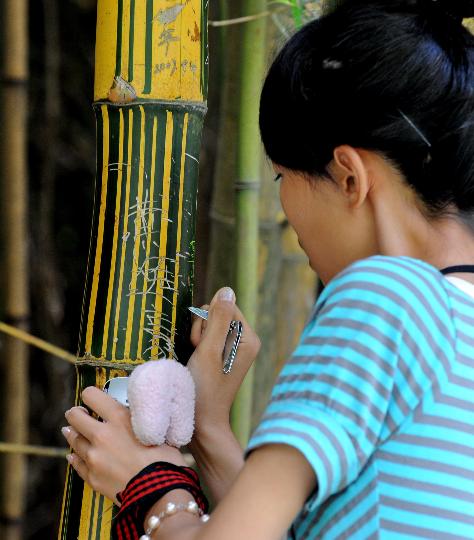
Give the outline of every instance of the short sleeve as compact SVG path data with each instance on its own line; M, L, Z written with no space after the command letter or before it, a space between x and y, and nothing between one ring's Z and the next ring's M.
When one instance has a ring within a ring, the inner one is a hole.
M412 413L436 377L436 356L450 349L452 334L445 303L438 277L429 266L417 266L408 258L375 257L357 263L335 278L319 299L312 319L306 328L294 353L284 367L273 390L270 402L258 427L250 440L246 454L264 444L287 444L299 450L312 466L317 478L317 490L307 502L306 509L311 511L332 495L342 490L356 479L378 446L389 437Z

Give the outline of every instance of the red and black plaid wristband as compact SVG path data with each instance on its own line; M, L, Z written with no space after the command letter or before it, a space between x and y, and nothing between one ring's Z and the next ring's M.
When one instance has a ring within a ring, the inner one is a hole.
M178 466L165 462L157 462L148 466L130 480L125 489L117 495L117 499L121 503L121 507L114 521L112 528L112 540L137 540L145 533L143 525L145 517L152 506L167 493L176 489L184 489L191 494L202 511L207 514L209 504L200 486L199 478L196 472L191 468Z

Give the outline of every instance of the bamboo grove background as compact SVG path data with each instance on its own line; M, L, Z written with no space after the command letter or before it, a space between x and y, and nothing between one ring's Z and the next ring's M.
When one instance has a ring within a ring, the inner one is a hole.
M129 296L130 288L143 291L147 247L164 234L158 228L150 237L141 238L140 231L107 228L101 245L88 245L94 205L95 147L95 124L97 120L98 146L108 153L97 157L118 164L107 173L114 177L106 198L113 206L118 199L128 196L130 213L136 200L153 201L153 190L163 189L159 175L152 175L154 156L167 152L172 162L184 158L188 168L200 168L198 215L195 244L191 228L184 221L182 244L195 247L189 268L179 273L189 285L195 277L194 304L203 304L221 285L232 285L262 335L265 345L259 365L240 399L247 414L234 414L235 428L243 441L259 416L279 367L294 343L314 297L315 282L280 210L277 191L259 148L256 114L259 90L267 61L296 23L291 6L248 0L211 2L209 6L210 69L208 107L200 155L196 134L201 128L204 111L149 111L140 103L126 110L99 103L94 108L94 54L97 3L93 0L0 0L2 71L2 141L1 166L2 230L0 256L12 262L0 268L0 320L24 329L72 353L76 351L89 249L93 251L90 264L95 265L98 251L105 251L128 234L132 253L137 239L145 247L138 261L136 284L122 282L115 298L107 284L88 280L85 294L95 298L84 317L78 356L129 358L150 357L169 345L167 337L149 346L147 333L120 333L131 324L141 327L155 300L141 295ZM58 431L64 423L63 412L74 403L75 368L54 356L0 334L0 365L2 375L0 537L10 540L56 538L58 530L66 469L64 442ZM139 90L145 94L153 88L153 78L130 73L134 66L129 54L116 55L111 76L125 73L127 79L140 79ZM131 132L144 142L137 178L130 178L126 166ZM121 271L133 262L117 250L116 258L103 257L101 272L114 268L114 288L119 287ZM177 348L186 356L186 323L181 314L164 309L162 316L183 339ZM170 198L169 218L178 213L186 216L193 202L177 193ZM238 196L253 208L244 220L236 214ZM246 277L255 274L257 280L237 278L236 255L247 264L240 270ZM142 50L133 51L149 62L147 35ZM119 140L99 139L116 126ZM163 257L175 256L180 246L170 244ZM98 382L87 370L81 375L85 383ZM170 305L173 285L161 301ZM252 242L241 236L244 229L251 229ZM258 49L246 48L240 47L243 39ZM174 47L173 34L163 46ZM186 304L190 298L189 287L183 297ZM163 61L159 69L174 69ZM20 443L14 449L4 443Z
M143 152L139 169L147 172L133 185L143 200L153 200L152 190L163 188L159 175L152 175L154 154L166 151L175 160L184 153L197 157L198 148L192 134L199 130L203 115L186 115L186 111L146 111L141 104L127 110L113 109L102 103L92 108L94 97L94 51L97 15L97 0L0 0L1 109L0 180L1 215L0 258L0 318L72 353L76 352L87 265L94 198L96 119L103 133L112 126L119 126L120 139L109 142L107 159L111 163L126 163L130 132L152 142L150 153ZM199 195L193 271L190 265L185 281L194 277L194 305L205 303L217 288L227 284L236 288L241 305L255 323L264 344L255 369L239 397L242 412L233 412L234 428L243 441L258 420L275 377L296 340L316 294L316 281L280 208L277 187L261 154L255 122L259 91L265 67L281 43L305 20L318 15L322 2L245 0L214 0L209 3L209 94L199 161ZM75 368L68 362L0 334L0 490L0 538L7 540L43 540L57 537L66 470L64 442L59 430L64 425L63 412L75 402ZM144 346L147 335L119 333L123 320L134 322L153 307L140 296L131 307L131 297L117 292L115 305L100 280L94 293L95 307L86 313L79 352L118 358L152 357L168 340L154 343L155 351ZM111 168L116 187L106 195L112 202L127 193L128 170L119 166ZM111 75L125 73L130 80L131 57L116 55ZM134 242L135 231L118 230L104 237L103 249L129 233ZM116 260L104 259L120 281L122 257L118 251ZM146 240L140 264L144 264L146 247L162 234L157 230ZM147 93L153 86L153 76L143 79L140 90ZM184 336L187 324L174 320L174 328ZM143 291L144 282L139 273L132 288ZM197 167L193 159L185 157L188 167ZM181 211L179 205L168 209L171 214ZM178 245L162 256L175 255ZM174 69L164 61L159 69ZM145 35L144 64L148 61ZM138 193L128 192L131 203ZM240 216L251 207L244 221ZM172 311L164 316L173 319Z

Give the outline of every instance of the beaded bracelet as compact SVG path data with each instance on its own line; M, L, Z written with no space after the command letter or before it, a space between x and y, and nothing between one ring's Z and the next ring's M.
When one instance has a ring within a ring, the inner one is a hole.
M161 498L171 491L177 489L183 489L189 492L204 516L208 509L208 502L200 486L198 474L188 467L182 467L166 462L157 462L151 464L143 469L129 482L124 490L116 496L121 505L120 509L113 521L111 533L113 540L138 540L145 532L144 524L147 513Z
M206 522L209 520L210 516L202 511L195 501L190 501L185 504L176 504L172 502L167 502L165 509L157 515L153 515L148 519L146 533L140 537L140 540L151 540L151 536L161 525L164 520L180 511L186 511L200 517L201 522Z

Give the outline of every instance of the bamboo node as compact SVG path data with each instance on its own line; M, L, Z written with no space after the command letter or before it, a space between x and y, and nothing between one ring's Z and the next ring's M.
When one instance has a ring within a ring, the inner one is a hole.
M119 76L115 76L113 82L108 94L108 98L111 102L119 104L125 104L130 103L136 100L137 96L136 92L132 85Z
M212 27L221 27L247 23L262 18L266 17L270 15L270 11L266 11L253 15L245 16L231 19L216 21L208 21L208 25Z
M3 77L1 78L0 79L0 85L1 85L5 87L27 87L29 83L29 79L24 77Z
M47 457L57 457L64 458L69 452L68 448L47 447L36 445L32 445L15 443L3 442L0 441L0 453L31 455Z
M90 354L86 354L85 356L77 359L76 362L77 367L83 366L87 366L103 368L109 368L128 372L132 371L138 366L145 362L142 360L134 360L118 362L116 361L111 361L99 358L92 357Z
M259 191L260 189L260 182L247 182L243 181L245 182L238 182L234 183L234 188L237 192L250 190L253 191Z

